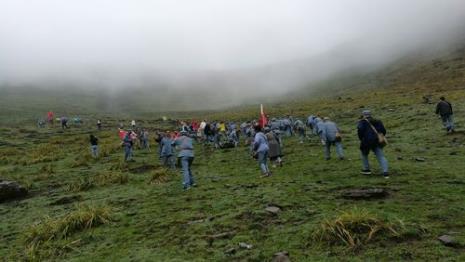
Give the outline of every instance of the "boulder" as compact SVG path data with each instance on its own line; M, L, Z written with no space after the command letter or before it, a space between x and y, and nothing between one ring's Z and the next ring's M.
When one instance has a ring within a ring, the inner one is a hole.
M28 192L27 189L17 183L18 182L12 181L0 180L0 202L2 202L14 199L21 198L26 196Z
M445 246L454 247L458 246L458 243L452 236L448 235L443 235L439 237L438 238L438 239L441 243L445 245Z
M386 189L382 188L363 188L359 189L349 189L342 192L341 196L342 198L351 199L357 199L355 200L362 199L378 199L388 197L389 193Z

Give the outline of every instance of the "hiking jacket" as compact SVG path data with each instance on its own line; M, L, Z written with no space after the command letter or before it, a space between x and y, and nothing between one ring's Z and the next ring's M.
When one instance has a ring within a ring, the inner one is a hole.
M452 104L446 101L441 101L437 104L436 109L436 114L438 114L442 116L446 116L454 114L453 113Z
M379 143L378 136L368 122L368 121L374 126L378 133L383 133L381 134L386 135L386 130L383 124L380 120L378 120L371 118L367 118L369 119L363 119L358 122L357 131L360 142L360 149L363 151L369 150L380 146Z
M98 145L98 138L94 136L95 137L91 137L90 140L90 144L94 146Z
M340 131L336 124L334 122L330 121L325 121L327 122L321 122L322 124L320 125L321 129L319 129L320 138L326 142L332 142L336 141L336 134Z
M180 150L178 154L178 157L194 157L193 146L193 142L192 138L189 137L184 135L179 136L181 137L176 138L174 144L179 147Z
M163 137L161 140L160 144L161 148L160 156L163 157L168 157L173 155L173 140L167 137Z
M269 148L267 139L263 132L259 132L255 134L253 146L253 150L256 152L268 152Z

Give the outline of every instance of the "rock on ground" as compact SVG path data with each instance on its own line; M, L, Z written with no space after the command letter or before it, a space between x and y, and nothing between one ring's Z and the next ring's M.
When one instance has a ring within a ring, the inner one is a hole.
M275 262L290 262L289 253L286 251L280 251L282 252L275 253L272 261Z
M443 235L439 237L438 236L438 240L446 246L454 247L458 245L458 243L452 236L448 235Z
M15 181L11 181L1 180L0 178L0 202L2 202L14 199L21 198L26 196L28 192L27 189L22 186L16 182Z
M375 199L384 198L388 196L389 194L387 190L382 188L363 188L359 189L351 189L343 191L341 195L343 197L341 198L352 199L362 199L360 200L367 199Z

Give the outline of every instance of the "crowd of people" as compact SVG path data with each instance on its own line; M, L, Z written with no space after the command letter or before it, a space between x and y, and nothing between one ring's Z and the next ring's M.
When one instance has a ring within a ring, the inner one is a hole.
M328 117L323 117L317 114L308 116L304 121L289 115L281 118L266 118L270 121L251 120L243 122L239 125L234 122L214 121L209 122L205 120L198 122L194 120L189 123L185 121L178 122L178 128L174 130L159 131L155 133L155 141L158 145L158 156L162 165L173 170L178 166L181 170L183 175L183 187L186 191L195 185L191 167L194 160L194 144L202 144L219 149L237 147L242 143L249 148L250 155L258 162L259 168L263 177L270 177L272 173L268 163L270 162L273 168L283 166L284 150L283 140L293 136L298 138L299 143L303 143L309 139L315 138L321 142L324 160L331 160L331 150L334 146L338 160L345 160L341 129ZM363 110L356 127L358 136L362 170L361 174L368 175L372 174L368 156L372 151L378 162L383 176L389 179L389 166L383 150L387 143L386 135L387 131L382 121L373 117L371 111ZM124 155L124 161L133 161L135 147L150 151L150 135L148 129L139 127L134 119L129 123L130 129L125 131L123 123L120 123L119 134ZM440 117L447 133L453 133L455 129L452 106L453 105L442 96L436 107L436 112ZM92 133L89 138L92 156L97 159L99 154L97 137ZM68 117L60 117L59 121L63 129L68 129ZM47 123L53 126L54 118L54 112L47 112ZM84 123L76 116L73 120L75 125ZM102 122L99 118L97 122L97 130L102 130ZM42 127L46 124L44 120L38 127Z

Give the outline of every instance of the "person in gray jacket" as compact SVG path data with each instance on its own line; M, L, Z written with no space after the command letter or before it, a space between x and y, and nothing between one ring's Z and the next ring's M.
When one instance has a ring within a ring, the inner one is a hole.
M334 145L336 148L336 152L340 160L344 160L344 154L342 145L341 140L340 130L334 122L330 121L330 118L326 117L321 123L318 129L319 134L321 139L321 141L324 147L324 156L327 161L331 158L330 151L331 145Z
M161 163L166 167L173 169L175 168L174 150L173 146L174 142L171 138L169 133L166 133L161 136L163 136L160 142L160 148L161 146L160 153Z

